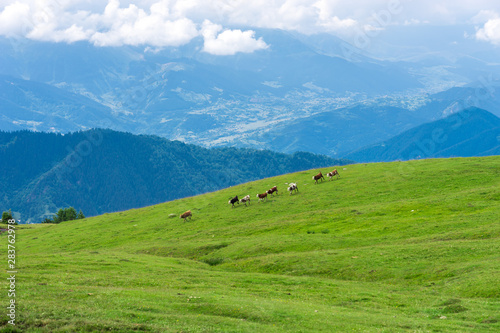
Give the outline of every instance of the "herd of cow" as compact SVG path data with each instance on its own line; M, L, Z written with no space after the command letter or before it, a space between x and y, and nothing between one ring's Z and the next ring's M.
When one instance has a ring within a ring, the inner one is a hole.
M236 203L238 204L242 203L246 205L250 203L250 195L247 195L241 199L236 196L229 200L228 203L229 205L230 203L233 209ZM276 193L278 196L278 191L277 186L272 187L272 188L261 194L257 194L256 196L259 200L259 202L263 200L267 200L268 195L272 196ZM297 192L299 191L298 187L296 183L290 183L287 189L291 196L293 192ZM192 215L191 209L181 214L180 217L186 222L187 218L191 219ZM334 176L340 177L339 172L335 169L327 174L327 175L331 181ZM320 173L312 177L316 185L320 179L322 181L325 179L321 172Z

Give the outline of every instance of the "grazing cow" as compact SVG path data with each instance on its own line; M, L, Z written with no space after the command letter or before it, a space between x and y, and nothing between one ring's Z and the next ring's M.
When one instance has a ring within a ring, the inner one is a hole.
M290 193L291 196L293 191L298 191L296 192L300 191L298 189L298 185L297 187L296 183L292 183L288 184L290 185L288 188L288 190Z
M250 203L250 195L246 195L244 198L240 199L240 202L245 204L246 207L247 201L249 205Z
M264 199L267 200L267 196L268 194L269 193L265 192L261 194L257 194L257 198L259 198L259 201L264 200Z
M322 182L324 179L324 177L320 171L320 173L312 177L313 180L315 180L315 184L317 184L319 179L321 179Z
M273 187L266 192L271 195L272 197L274 192L276 192L277 195L278 193L278 191L277 186L275 186Z
M229 200L228 203L229 204L233 205L232 206L232 208L234 208L234 204L237 203L239 204L239 201L238 196L235 196L235 197Z
M189 210L180 215L180 218L184 219L185 222L189 216L189 219L191 219L192 215L191 211Z
M327 176L328 176L331 181L333 177L333 176L337 175L337 178L341 177L340 176L337 170L338 169L336 169L332 171L328 173L327 172Z

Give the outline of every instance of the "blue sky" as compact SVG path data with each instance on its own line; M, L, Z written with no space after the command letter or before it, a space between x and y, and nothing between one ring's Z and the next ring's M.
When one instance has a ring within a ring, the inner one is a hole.
M0 35L12 38L28 38L34 40L70 43L85 40L96 46L138 45L158 48L183 45L200 36L204 41L204 51L215 55L228 55L240 52L251 52L268 48L269 44L253 30L260 28L274 28L307 34L328 33L338 36L354 44L359 43L363 36L371 38L379 33L401 27L457 26L464 27L463 38L474 39L496 47L500 46L500 1L484 0L467 1L459 0L448 1L418 0L320 0L316 1L294 0L213 0L172 0L128 1L111 0L105 1L83 0L0 0Z

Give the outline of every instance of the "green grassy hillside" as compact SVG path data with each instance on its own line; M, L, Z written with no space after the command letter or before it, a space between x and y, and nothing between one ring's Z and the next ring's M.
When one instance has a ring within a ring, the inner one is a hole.
M220 191L149 207L54 225L20 225L16 235L17 330L25 332L136 331L170 332L494 332L500 329L500 156L480 158L442 159L403 162L349 165L338 168L341 178L316 184L310 179L318 170L295 173L239 185ZM274 185L278 185L279 195L259 204L255 196ZM251 206L237 205L233 210L227 202L230 197L247 195L252 197ZM290 195L285 191L288 182L298 182L299 193ZM189 209L193 211L193 220L185 222L178 215ZM1 237L2 257L6 258L7 239L4 232ZM13 330L2 314L4 331ZM7 291L0 295L3 304L8 304Z

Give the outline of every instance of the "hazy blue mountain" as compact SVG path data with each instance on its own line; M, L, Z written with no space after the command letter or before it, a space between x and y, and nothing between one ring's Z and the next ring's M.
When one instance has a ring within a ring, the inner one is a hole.
M491 79L493 77L483 77L480 81L476 81L464 86L452 88L429 96L428 102L416 111L424 118L432 120L436 120L442 118L469 107L475 107L484 109L500 117L500 81Z
M88 98L47 84L0 75L0 130L17 130L27 128L42 131L52 131L59 132L62 128L66 131L75 131L84 128L102 127L106 128L123 129L125 123L113 113L111 109Z
M213 56L200 51L202 47L202 39L195 39L189 44L179 48L167 48L162 50L145 52L143 48L131 47L105 48L96 48L86 43L60 44L26 41L17 44L3 37L0 42L3 51L0 57L0 74L51 84L67 84L64 88L91 93L97 99L106 99L108 94L120 97L115 89L143 90L147 93L153 92L154 88L164 86L163 92L166 96L180 94L169 90L180 87L198 94L209 93L213 99L220 97L212 89L216 87L231 95L251 96L256 93L282 94L293 89L308 90L302 86L310 82L319 87L332 90L336 93L355 91L366 93L378 93L420 86L417 80L407 73L401 72L372 59L361 64L347 61L338 56L326 55L303 43L304 37L283 31L262 29L257 32L270 45L269 49L249 54L239 54L232 56ZM341 40L328 40L332 46L339 47Z
M421 86L414 77L373 59L369 62L357 63L348 61L338 56L325 55L305 44L301 36L278 30L261 29L256 32L271 46L267 49L250 54L239 54L232 56L215 56L202 52L202 39L195 39L184 47L145 52L143 48L132 47L98 48L82 42L70 44L57 44L26 41L19 45L14 45L4 38L0 42L3 51L0 57L0 74L26 78L35 81L54 84L64 82L69 84L68 88L77 89L79 85L99 98L101 94L112 93L115 88L143 88L147 91L155 86L168 83L169 88L181 87L199 94L208 93L217 97L212 90L214 86L234 94L250 95L257 92L274 94L293 89L304 89L303 84L310 82L320 87L342 93L346 91L357 91L365 93L387 93ZM264 84L264 82L277 82L274 86L281 85L284 89L280 90ZM338 47L342 42L338 39L333 42ZM153 82L146 81L153 77ZM172 93L164 90L167 95Z
M476 108L469 108L453 114L443 119L424 124L404 132L388 140L380 142L344 155L345 158L351 159L361 162L373 162L442 157L459 157L495 155L500 154L500 118L487 111Z
M468 24L443 25L439 26L431 25L410 25L400 26L396 29L384 29L380 31L378 38L374 38L368 49L372 55L386 59L395 59L414 62L421 61L425 61L429 65L439 65L443 64L442 60L445 59L448 63L448 67L453 70L457 62L465 58L474 59L483 63L484 67L489 66L489 73L496 72L500 69L498 65L499 49L476 39L464 37L465 33L471 36L477 32ZM477 78L478 71L473 74ZM469 68L469 70L474 70L474 68Z
M275 82L287 91L294 89L304 89L303 85L310 82L321 88L330 90L330 93L344 93L349 90L369 94L390 93L410 88L423 87L416 78L404 71L400 70L399 66L366 57L364 62L346 60L342 55L342 45L346 43L336 37L324 38L322 42L311 43L311 38L298 34L277 30L261 29L256 32L270 45L269 49L250 54L240 54L228 57L201 55L196 58L201 62L216 64L232 70L236 69L249 71L259 75L260 83L267 81ZM265 89L261 86L258 91L269 91L274 93L274 89ZM324 47L322 50L317 45L321 43ZM324 51L333 49L336 51ZM239 78L245 80L244 76Z
M110 128L140 134L154 134L208 147L217 146L262 147L261 134L276 127L319 113L349 105L373 95L386 94L423 87L416 78L397 65L368 58L350 61L339 55L345 42L333 37L321 36L312 40L300 35L278 30L261 29L255 32L269 44L270 48L249 54L237 54L233 56L214 56L201 51L203 40L198 38L181 47L147 51L137 47L97 48L83 42L68 44L55 44L24 40L17 43L5 38L0 39L0 75L9 75L8 85L13 81L18 88L16 94L5 93L0 108L1 122L0 129L33 129L65 132L92 127ZM265 141L264 146L274 147Z
M377 106L358 105L350 107L337 109L332 111L319 113L309 117L285 124L263 134L259 137L260 141L265 142L270 149L285 152L306 151L333 156L339 156L344 153L393 136L424 122L417 114L411 111L391 106Z
M348 161L307 153L288 155L262 150L227 148L208 149L175 141L170 141L156 136L136 135L108 130L91 130L71 133L64 135L53 133L38 133L26 131L0 132L0 160L5 161L0 166L0 206L21 214L22 221L40 222L43 217L52 216L59 208L72 206L90 216L114 211L130 209L225 188L236 184L295 171L348 163ZM280 186L284 190L285 184L270 184ZM235 195L244 195L252 193L235 193Z

